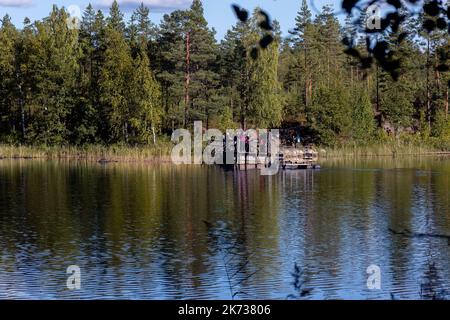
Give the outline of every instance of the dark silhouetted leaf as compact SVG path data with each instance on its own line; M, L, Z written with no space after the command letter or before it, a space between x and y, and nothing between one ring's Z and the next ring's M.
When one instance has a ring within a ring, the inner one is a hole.
M397 40L399 44L403 42L406 38L408 35L406 32L404 32L399 35Z
M439 6L438 1L434 0L430 2L424 4L423 9L425 13L433 17L439 15L440 10Z
M259 43L261 47L262 48L264 49L268 47L274 40L274 39L272 35L268 34L269 35L266 35L261 39Z
M388 3L393 6L397 9L401 8L402 6L401 1L399 0L387 0L387 4Z
M262 15L263 19L259 24L259 27L265 30L269 31L273 30L273 27L271 25L271 21L269 16L265 11L261 10L258 12Z
M237 5L233 4L232 7L238 19L242 22L246 22L248 19L249 15L248 11L242 8Z
M360 55L360 54L356 49L352 48L347 48L349 49L344 50L344 54L345 52L346 54L354 57L358 57L359 59Z
M446 19L445 19L441 17L436 20L436 25L439 29L443 30L447 28L447 24Z
M373 62L373 58L371 57L365 57L360 59L361 65L361 66L363 69L367 69L371 68Z
M359 0L343 0L342 3L342 7L347 13L351 13L352 10L358 1Z
M405 19L406 17L402 15L394 14L391 17L391 27L393 32L397 32L401 24Z
M425 20L423 24L423 28L429 33L431 33L436 27L436 25L434 21L430 19L426 19L428 20Z
M351 45L351 41L348 37L344 37L342 40L342 42L345 46L349 46Z
M388 43L385 41L379 41L375 46L372 51L375 57L379 60L385 58L388 48Z
M273 27L268 23L264 21L263 21L259 23L259 27L267 31L269 31L273 30Z

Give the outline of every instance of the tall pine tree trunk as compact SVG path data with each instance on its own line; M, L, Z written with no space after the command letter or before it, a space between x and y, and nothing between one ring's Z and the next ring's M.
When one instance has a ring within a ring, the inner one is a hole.
M450 87L446 86L445 103L445 115L446 119L448 119L449 105L449 88Z
M308 95L308 88L309 82L308 78L307 65L307 49L305 44L304 55L304 59L305 77L305 90L304 95L305 95L304 99L305 107L308 107L309 102Z
M245 106L247 102L246 101L244 102L240 102L241 108L240 106L240 110L241 116L240 114L241 129L245 131L246 127L246 108Z
M20 109L20 116L21 122L20 120L21 129L22 139L25 140L25 117L24 100L24 96L22 88L21 80L19 78L20 76L18 71L16 69L15 77L16 75L16 80L18 92L19 93L18 102Z
M25 115L24 102L22 88L20 84L19 87L19 95L18 102L20 107L21 121L21 130L22 138L24 141L25 137Z
M184 99L185 104L184 117L184 126L186 129L187 125L187 121L188 111L190 100L189 92L190 80L190 34L191 33L187 32L186 37L186 63L185 84L185 95Z
M308 100L310 101L312 100L313 90L313 86L312 77L311 74L309 78L308 91Z
M429 71L430 63L430 40L428 35L427 40L427 56L426 75L426 86L427 112L427 118L430 129L431 127L431 106L430 87Z

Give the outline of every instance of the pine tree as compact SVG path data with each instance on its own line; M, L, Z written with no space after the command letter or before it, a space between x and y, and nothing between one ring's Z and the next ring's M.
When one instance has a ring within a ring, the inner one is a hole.
M324 77L318 77L317 81L319 86L325 85L329 87L332 84L333 80L339 79L340 66L342 66L344 61L343 50L341 43L342 35L339 23L333 12L332 6L327 5L322 8L321 13L316 17L315 21L318 31L317 38L315 42L320 44L317 48L319 54L316 58L319 62L315 73Z
M10 139L16 140L17 139L8 135L15 134L16 130L20 132L20 119L17 108L17 91L16 70L17 66L16 59L16 47L19 35L16 29L12 24L9 16L5 15L0 21L1 22L0 35L0 136L9 136Z
M189 83L186 83L185 93L185 97L187 124L192 120L205 120L207 128L211 116L215 113L210 107L211 103L211 99L218 84L218 75L215 71L217 59L217 48L214 36L215 31L208 28L208 24L204 16L203 6L201 0L194 0L189 11L187 13L187 18L185 28L186 54L186 79L189 79Z
M295 46L299 46L305 42L305 38L309 28L312 22L312 14L309 8L306 0L302 0L301 8L297 15L295 19L295 27L290 33L293 37L293 41Z
M136 24L136 28L137 36L143 41L147 41L154 40L155 36L155 26L151 21L149 16L150 12L149 8L142 3L141 3L139 7L132 13L135 18Z
M131 46L133 52L133 56L136 56L139 52L141 48L145 48L146 51L155 48L151 48L152 41L156 40L155 39L155 27L151 21L149 16L150 12L149 8L142 3L141 2L140 6L133 11L130 22L127 28L127 36Z
M125 32L126 26L124 20L124 15L120 10L118 2L114 0L111 7L109 12L109 16L107 19L108 27L120 33L124 34Z
M421 46L425 48L426 63L425 78L424 89L425 87L426 102L424 107L429 129L432 128L437 114L444 109L445 93L447 89L443 90L442 87L445 86L448 88L448 84L443 84L441 74L437 68L439 64L441 47L445 42L446 37L448 42L448 26L446 26L442 29L436 28L429 30L425 27L426 23L430 21L436 25L440 15L432 16L423 11L415 21L420 26L417 31ZM429 4L433 1L427 0L424 4ZM447 55L444 48L444 56Z
M308 108L308 120L311 130L313 131L316 142L326 145L333 145L340 141L348 138L352 123L352 107L349 100L349 93L343 86L338 86L331 88L324 86L318 89L311 104Z
M412 125L412 116L414 113L414 98L410 87L406 83L398 82L391 82L384 92L381 101L381 110L389 124L391 125L395 134L400 133L402 129L406 128Z
M399 75L398 81L396 81L385 72L378 70L379 94L379 108L385 127L391 127L392 132L397 134L404 129L415 125L413 116L416 114L415 105L417 94L424 95L421 99L426 100L426 91L420 88L424 86L419 79L423 79L422 74L421 66L427 62L415 54L421 49L414 43L415 36L413 32L401 41L398 41L398 37L410 28L409 25L410 21L406 20L399 26L398 31L386 30L384 37L392 53L392 59L401 59L402 63L398 69Z
M252 59L248 53L247 62L251 71L250 82L250 98L248 107L250 119L254 127L259 128L268 128L277 127L281 124L282 118L281 84L279 83L278 76L279 44L278 38L265 49L260 52L258 59ZM255 21L261 18L259 12L255 11L253 19ZM257 30L254 26L252 31L256 40L258 37Z
M156 133L160 128L162 121L163 111L161 105L161 94L159 85L156 81L150 69L150 63L146 52L143 48L138 55L134 62L133 74L131 92L131 117L130 122L132 129L137 132L138 141L141 142L150 143L150 138L152 138L153 144L156 144Z
M360 47L358 47L359 43L358 34L358 27L353 20L353 18L351 15L347 15L345 19L343 30L343 35L344 39L348 42L351 48L358 48L359 51L362 51ZM358 67L360 60L356 58L351 56L345 57L345 62L344 66L348 74L348 81L350 86L352 87L359 82L359 73L360 71Z
M67 142L70 134L68 127L68 118L76 104L76 92L79 53L78 36L77 30L70 30L67 26L68 15L65 11L54 6L50 16L43 22L35 22L35 35L29 43L26 49L29 55L27 63L32 70L31 87L32 95L26 99L26 107L30 114L29 124L27 128L26 136L27 142L49 144L62 144Z
M100 126L99 109L98 111L99 101L99 97L97 88L99 81L99 67L97 59L98 47L98 36L96 28L96 14L91 4L89 4L84 13L80 27L79 42L82 53L80 59L80 70L78 84L78 95L79 99L77 107L71 115L70 127L72 135L71 139L74 143L79 144L98 142L97 134Z
M185 50L186 46L184 37L185 33L184 27L187 16L185 11L178 10L164 16L162 22L159 28L159 34L156 47L157 51L155 55L155 75L161 85L162 96L162 100L167 121L166 126L173 129L177 126L182 126L184 121L184 104L185 62L186 54Z
M128 142L129 136L130 116L130 88L132 68L132 60L130 48L124 36L122 28L118 27L123 25L122 14L119 10L116 1L111 9L110 18L107 19L104 46L105 44L104 60L100 74L100 93L101 115L103 122L102 135L104 141L113 142Z
M312 15L307 3L306 0L303 0L300 10L297 15L296 20L296 27L292 33L294 37L293 42L296 59L291 62L291 73L295 72L298 73L294 76L297 80L297 82L293 84L294 90L301 90L297 95L298 100L294 103L298 105L296 109L303 110L307 107L312 98L314 71L316 67L314 58L317 54L317 50L315 42L315 38L317 33L316 27L312 21Z
M254 39L251 34L249 22L239 22L227 32L224 39L221 44L220 66L219 68L221 83L225 89L227 96L227 104L240 123L242 128L246 128L247 113L250 97L250 72L249 63L251 62L248 58L248 53Z
M357 88L354 92L353 96L355 97L353 106L352 121L352 128L351 132L353 140L358 143L366 143L370 142L373 137L375 130L375 117L373 109L368 92L364 86Z

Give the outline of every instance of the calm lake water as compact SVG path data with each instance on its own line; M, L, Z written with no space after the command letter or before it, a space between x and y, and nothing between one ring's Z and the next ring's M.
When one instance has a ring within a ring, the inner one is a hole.
M232 299L373 299L450 298L450 242L446 239L428 235L450 235L450 158L411 158L324 162L322 170L282 172L274 177L260 176L258 172L233 172L214 167L182 167L112 164L104 165L79 162L53 162L30 160L0 160L0 298L32 299ZM81 290L68 291L66 268L77 264L81 269ZM368 290L366 269L371 265L379 265L381 272L381 290Z

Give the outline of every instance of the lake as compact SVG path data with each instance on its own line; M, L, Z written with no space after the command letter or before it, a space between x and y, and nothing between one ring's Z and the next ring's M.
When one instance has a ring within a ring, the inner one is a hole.
M0 299L329 299L437 299L450 297L450 243L446 235L450 236L450 158L413 157L393 159L323 161L322 170L285 171L271 177L259 175L258 171L240 172L226 171L214 166L188 166L121 164L95 164L82 162L25 160L0 160ZM67 288L67 268L73 265L79 266L81 273L81 289L72 291ZM380 289L368 289L368 266L379 266Z

